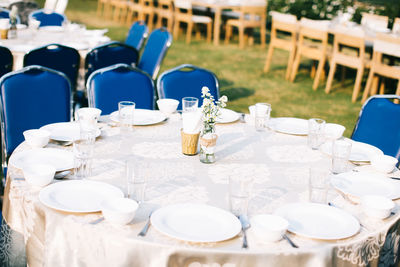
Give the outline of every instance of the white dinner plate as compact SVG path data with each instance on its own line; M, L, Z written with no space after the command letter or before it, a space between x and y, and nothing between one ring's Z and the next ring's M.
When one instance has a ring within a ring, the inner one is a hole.
M275 213L289 221L289 225L288 230L293 233L309 238L328 240L334 240L348 238L358 233L360 226L358 220L348 213L335 207L314 203L292 203L279 208Z
M201 204L177 204L164 207L157 210L151 215L151 225L160 232L170 237L191 242L217 242L230 239L236 236L241 230L241 226L240 222L232 213L215 207Z
M61 141L72 141L76 140L80 138L80 128L79 123L75 122L63 122L59 123L55 123L46 125L40 128L50 132L50 137L52 140ZM100 128L96 132L96 137L100 136L101 132Z
M30 166L38 164L46 164L53 165L56 169L56 171L66 170L74 168L74 157L73 152L61 149L53 148L38 148L30 150L26 150L12 154L9 161L9 164L17 168L22 169L26 166Z
M151 125L159 123L165 120L166 120L166 116L162 113L160 111L143 109L135 109L134 114L134 125L143 126L147 125ZM115 122L119 123L119 113L120 112L116 111L110 114L110 119Z
M374 146L368 144L347 139L348 140L352 143L351 153L349 157L349 160L355 162L370 162L370 159L374 156L379 155L383 155L383 152L378 148ZM322 145L321 144L320 150L324 153L329 154L327 155L332 155L332 142L327 142Z
M364 172L347 172L336 175L333 175L330 180L331 184L333 187L346 195L359 198L363 196L370 195L378 195L386 197L394 200L400 198L400 181L398 181L388 178L381 174L368 173Z
M221 108L221 114L217 117L216 122L219 123L231 123L236 121L239 119L240 115L236 112L232 110L223 108L222 110Z
M45 187L40 191L39 196L40 201L45 205L49 207L60 211L81 213L92 212L97 212L101 210L101 203L109 198L120 198L125 196L119 188L109 184L101 182L84 180L73 180L71 181L67 181L55 183Z
M296 135L307 135L308 133L308 121L304 119L295 118L287 117L283 117L279 118L271 118L268 125L272 130L282 133Z
M43 26L39 28L40 31L51 32L62 32L66 29L64 27L60 26Z

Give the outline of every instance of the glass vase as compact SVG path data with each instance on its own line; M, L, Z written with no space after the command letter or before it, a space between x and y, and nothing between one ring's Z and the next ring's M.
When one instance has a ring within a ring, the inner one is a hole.
M215 123L204 123L202 131L200 137L200 161L203 163L214 163L215 161L215 150L216 146L217 136L215 133Z

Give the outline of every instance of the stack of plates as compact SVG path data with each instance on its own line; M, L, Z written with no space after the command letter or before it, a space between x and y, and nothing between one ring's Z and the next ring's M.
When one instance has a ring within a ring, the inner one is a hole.
M241 230L241 225L239 220L231 213L221 209L211 206L199 204L177 204L164 207L157 210L151 215L151 225L160 232L170 237L185 241L194 242L217 242L230 239L236 236Z
M381 174L374 174L362 172L347 172L341 174L335 175L331 177L331 185L336 189L348 196L353 197L360 198L367 195L378 195L392 199L400 199L400 182L386 177Z
M60 149L50 148L36 148L38 149L26 150L15 153L10 157L9 164L17 168L22 169L27 166L30 166L40 164L46 164L53 165L56 169L56 171L61 171L70 169L74 168L74 157L73 152Z
M284 218L289 221L289 226L288 230L293 233L309 238L328 240L334 240L347 238L357 234L360 228L360 225L356 218L344 211L337 208L326 205L314 203L294 203L283 206L276 211L276 214Z
M50 139L58 141L68 142L80 139L80 128L79 123L75 122L64 122L60 123L55 123L46 125L40 128L50 132ZM96 137L100 136L101 132L100 128L96 132Z
M137 126L153 125L164 121L167 119L165 115L159 111L154 110L140 109L135 109L134 114L134 120L133 124ZM110 114L110 119L115 122L119 123L119 111L115 111Z
M307 135L308 133L308 121L304 119L295 118L287 117L282 117L280 118L271 118L268 125L270 129L271 129L277 132L294 135Z
M374 146L364 143L355 141L348 139L352 144L351 154L350 155L349 160L356 163L368 163L373 156L379 155L383 155L383 152L378 148ZM321 144L320 150L324 153L329 154L327 155L332 155L332 142L327 142L322 145Z
M101 203L107 199L112 198L119 198L124 197L123 192L118 188L109 184L101 182L80 180L72 180L70 181L60 182L52 184L44 188L40 191L39 198L42 203L48 207L65 212L74 212L78 213L97 212L101 210Z

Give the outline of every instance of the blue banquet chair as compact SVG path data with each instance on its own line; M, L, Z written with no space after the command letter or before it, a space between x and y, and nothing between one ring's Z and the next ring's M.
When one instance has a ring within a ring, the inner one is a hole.
M12 72L5 75L0 79L0 96L1 120L3 173L5 174L6 160L18 145L24 140L23 133L25 130L39 128L47 124L58 122L66 122L71 120L71 86L69 80L63 73L40 66L35 65L26 67L18 71Z
M128 33L128 35L124 43L133 47L138 51L140 51L145 39L147 38L148 34L148 28L144 21L136 21L131 27Z
M400 160L400 104L393 103L393 100L400 100L400 96L394 95L376 95L369 98L365 103L361 109L357 123L352 134L351 139L369 144L377 147L383 151L385 155L389 155L395 157Z
M13 57L11 52L8 48L1 46L0 47L0 77L9 72L12 71L13 61Z
M73 92L73 102L80 106L85 105L85 96L83 91L77 91L76 88L78 73L80 62L80 54L76 49L58 44L50 44L32 50L24 55L24 66L37 65L43 66L49 68L59 71L65 74L70 80Z
M115 64L122 63L130 65L136 65L138 58L138 51L134 48L128 45L118 42L111 42L106 44L98 46L94 48L86 55L85 62L86 75L85 77L86 81L90 75L95 71L102 68L110 66Z
M149 36L140 59L138 66L139 68L147 73L155 80L158 74L162 61L164 58L168 49L172 43L172 35L168 32L166 28L162 27L153 31Z
M0 19L3 18L9 18L10 10L0 7ZM17 24L18 24L22 23L21 22L20 18L18 15L16 16Z
M39 27L50 26L62 26L67 20L66 16L62 14L55 12L48 12L43 9L40 9L33 12L29 15L29 19L35 19L39 21L40 21L40 23Z
M118 102L123 101L132 101L136 103L136 108L147 109L154 109L155 92L154 83L150 76L146 73L137 68L124 64L117 64L112 66L97 70L88 78L87 86L89 102L89 106L101 109L104 116L114 111L118 110Z
M157 81L158 98L172 98L180 101L184 97L195 97L199 99L199 105L202 105L201 90L203 86L207 86L215 100L219 98L219 85L217 77L211 71L188 64L184 64L170 70L166 71L160 75ZM178 110L181 110L181 102L178 107Z

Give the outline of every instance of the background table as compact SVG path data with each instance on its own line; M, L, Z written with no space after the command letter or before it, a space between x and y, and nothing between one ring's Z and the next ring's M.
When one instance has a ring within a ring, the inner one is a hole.
M294 202L306 202L308 198L308 170L310 166L330 166L330 157L319 152L309 149L306 144L306 137L281 134L270 131L260 133L255 131L252 125L240 122L217 126L218 139L216 156L218 160L213 164L202 164L197 156L184 156L181 152L180 134L181 122L180 115L175 114L166 122L155 126L137 127L130 137L123 137L118 134L118 128L104 127L102 136L96 142L93 176L89 179L114 184L126 192L124 170L126 157L133 154L147 158L149 172L146 193L146 203L141 207L132 223L125 226L117 226L104 221L95 225L89 223L100 217L100 213L85 214L81 215L61 212L46 207L38 201L39 188L33 188L22 179L22 171L9 166L3 209L4 217L11 228L23 236L23 241L14 239L9 235L12 249L26 248L28 266L189 266L192 262L230 264L226 266L356 266L386 264L395 260L400 237L399 213L386 220L374 221L362 214L359 207L348 203L331 190L328 196L336 205L345 209L357 217L365 227L355 236L347 239L328 242L309 239L294 235L290 235L301 248L293 249L285 240L275 243L260 243L249 232L249 250L241 249L241 237L222 242L197 244L168 238L151 227L145 238L137 237L150 211L162 206L178 203L205 203L228 210L228 175L254 176L255 182L253 196L249 204L249 216L260 213L271 213L284 204ZM14 153L30 148L23 142Z

